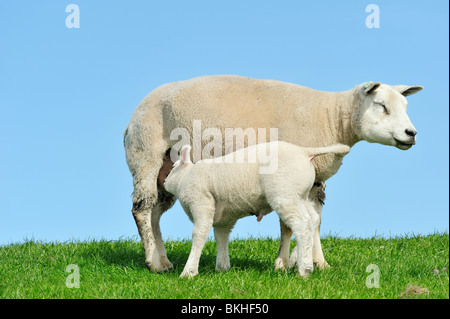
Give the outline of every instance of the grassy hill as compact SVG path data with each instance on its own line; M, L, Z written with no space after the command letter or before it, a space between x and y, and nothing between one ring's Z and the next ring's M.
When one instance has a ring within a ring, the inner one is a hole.
M190 251L190 241L167 241L166 246L169 259L174 263L174 269L167 273L157 274L151 273L145 268L142 244L133 240L54 243L28 242L0 247L0 298L249 298L253 299L274 298L449 298L449 234L433 234L426 236L410 236L393 238L347 239L326 236L322 242L325 256L332 268L320 271L316 270L308 279L298 278L294 269L286 272L272 270L280 240L270 239L256 239L234 240L230 242L231 271L219 273L214 270L216 251L215 243L208 240L202 255L198 276L192 279L179 278ZM79 269L79 288L68 288L73 282L74 268ZM375 271L379 271L379 288L373 287ZM70 264L77 267L66 269Z

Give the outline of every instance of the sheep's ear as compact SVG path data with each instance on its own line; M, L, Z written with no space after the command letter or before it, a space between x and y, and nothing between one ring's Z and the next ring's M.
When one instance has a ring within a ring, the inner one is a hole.
M422 90L424 88L421 86L417 86L419 85L414 86L400 85L396 85L392 87L404 96L408 96L416 93Z
M381 84L380 82L374 82L368 81L370 82L367 82L363 85L364 91L365 94L368 95L374 92Z
M190 145L184 145L181 149L180 156L181 154L181 161L183 164L186 163L192 163L190 159L190 155L191 147Z

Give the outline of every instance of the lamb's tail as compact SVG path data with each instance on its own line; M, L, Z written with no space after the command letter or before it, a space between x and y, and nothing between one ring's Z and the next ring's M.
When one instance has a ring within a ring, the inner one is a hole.
M191 147L189 144L187 144L183 146L179 152L179 159L174 163L172 167L173 169L181 165L188 163L192 163L190 159Z
M342 144L336 144L324 147L310 148L305 148L305 150L308 155L310 159L310 161L316 156L332 153L337 154L346 154L350 152L350 147L346 145Z
M182 164L188 163L192 163L190 157L191 150L191 146L188 144L187 144L183 146L180 151L180 159Z

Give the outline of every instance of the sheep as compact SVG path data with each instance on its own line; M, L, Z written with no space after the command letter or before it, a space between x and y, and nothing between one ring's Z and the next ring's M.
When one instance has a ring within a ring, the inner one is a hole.
M159 223L162 213L171 208L176 200L157 182L160 170L177 141L171 138L172 132L181 127L191 134L191 145L194 120L201 120L204 128L215 128L224 136L225 128L278 128L278 139L300 146L316 147L341 143L351 147L361 140L393 146L403 150L409 149L416 141L415 136L417 132L406 113L407 102L405 97L421 90L422 86L390 85L374 82L366 82L344 92L327 92L315 90L295 84L272 80L263 80L231 75L197 77L189 80L164 84L147 95L134 112L124 134L124 143L127 163L133 178L133 200L132 211L144 248L146 265L152 271L165 271L173 267L167 257L162 238ZM338 171L342 157L327 153L314 161L316 172L316 185L309 194L319 215L321 210L320 200L324 195L321 190L324 186L324 182ZM292 234L290 229L280 221L281 241L278 257L275 264L277 269L288 267L289 259L289 240ZM322 252L318 230L314 236L318 244L313 253L314 262L321 268L327 265ZM223 149L223 154L235 151L236 145L229 149ZM209 141L201 140L201 148Z
M283 141L275 141L250 146L218 158L203 160L193 164L190 159L191 145L184 145L181 150L181 157L174 165L164 183L165 189L176 197L194 225L193 229L191 253L180 277L192 277L198 274L198 266L201 253L211 227L213 227L217 245L216 270L227 270L231 267L228 252L228 237L237 220L243 217L255 214L258 220L275 209L281 219L294 233L299 249L297 261L299 275L306 278L313 270L313 231L318 227L319 217L309 201L309 193L315 180L315 171L312 161L315 156L330 153L342 155L351 151L349 146L340 144L319 148L303 148ZM261 167L275 163L273 172L261 172ZM268 159L262 160L259 155L269 153ZM242 155L243 162L235 162Z

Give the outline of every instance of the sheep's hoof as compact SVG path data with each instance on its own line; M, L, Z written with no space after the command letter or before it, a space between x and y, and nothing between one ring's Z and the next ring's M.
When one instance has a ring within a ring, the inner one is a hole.
M153 272L156 273L160 271L150 262L145 262L145 264L147 268L150 272Z
M155 263L150 262L146 261L146 267L150 270L148 271L159 273L168 271L173 268L173 264L166 258L161 258L159 263L157 264L159 265L155 265Z
M275 262L274 270L277 271L279 270L283 271L287 271L289 267L289 261L287 259L277 258Z
M320 270L328 269L333 268L325 261L321 262L314 262L314 267Z
M163 270L161 271L167 271L171 269L173 269L173 264L169 261L167 257L162 257L161 260L162 268Z
M330 269L333 267L331 266L325 261L321 269Z

